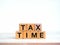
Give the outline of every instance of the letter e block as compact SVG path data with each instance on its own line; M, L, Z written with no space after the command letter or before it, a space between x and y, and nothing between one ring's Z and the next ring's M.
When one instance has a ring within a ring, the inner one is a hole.
M39 32L38 38L44 39L43 38L45 39L46 37L46 32L45 31L43 32Z

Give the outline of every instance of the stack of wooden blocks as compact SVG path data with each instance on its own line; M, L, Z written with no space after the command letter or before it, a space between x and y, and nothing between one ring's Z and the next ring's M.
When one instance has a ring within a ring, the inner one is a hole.
M16 31L16 38L19 39L34 39L32 38L36 39L35 38L37 39L44 38L44 40L46 36L45 31L42 31L42 25L40 24L19 24L19 31Z

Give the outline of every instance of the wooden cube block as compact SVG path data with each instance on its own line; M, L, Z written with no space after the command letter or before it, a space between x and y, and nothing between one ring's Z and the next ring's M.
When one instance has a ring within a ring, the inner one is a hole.
M23 32L16 31L16 38L19 39L19 38L22 39L23 37Z
M28 38L28 36L27 31L24 31L23 33L23 37L24 39Z
M27 30L30 31L32 30L33 32L35 29L35 24L27 24Z
M35 24L35 30L38 31L42 31L42 25L40 24Z
M45 39L46 37L46 32L44 31L42 32L38 32L39 34L38 33L38 38L44 39L43 38Z
M19 24L19 31L27 31L27 24Z
M30 39L31 37L31 32L27 31L24 31L23 34L23 39Z
M38 36L38 31L31 31L31 38L34 39L36 38L37 40Z

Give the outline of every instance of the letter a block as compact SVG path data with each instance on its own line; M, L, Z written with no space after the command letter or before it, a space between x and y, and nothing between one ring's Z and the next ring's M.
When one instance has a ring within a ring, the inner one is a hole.
M30 31L32 30L33 32L35 28L35 24L27 24L27 30Z

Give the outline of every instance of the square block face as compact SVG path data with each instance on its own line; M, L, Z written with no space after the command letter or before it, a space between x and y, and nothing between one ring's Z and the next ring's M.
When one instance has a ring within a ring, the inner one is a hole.
M38 33L38 38L43 39L47 38L46 37L46 32L44 31L42 32L38 32L39 34Z
M31 37L31 32L25 31L24 30L23 38L26 39L30 39Z
M16 38L18 39L22 39L23 37L23 33L21 32L16 31Z
M32 30L33 32L35 29L35 24L27 24L27 30L30 31Z
M31 39L31 31L28 31L28 39Z
M27 31L27 24L19 24L19 31Z
M35 30L38 31L42 31L42 25L40 24L35 24Z
M38 33L39 35L38 31L31 31L31 38L34 39L38 39Z

